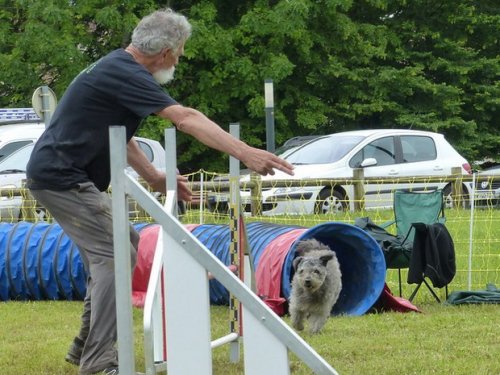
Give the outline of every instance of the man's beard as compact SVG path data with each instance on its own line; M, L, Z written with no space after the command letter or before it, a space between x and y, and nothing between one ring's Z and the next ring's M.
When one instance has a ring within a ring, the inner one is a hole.
M154 73L153 72L153 77L160 85L164 85L168 83L173 80L174 77L175 67L172 67L168 69L162 69Z

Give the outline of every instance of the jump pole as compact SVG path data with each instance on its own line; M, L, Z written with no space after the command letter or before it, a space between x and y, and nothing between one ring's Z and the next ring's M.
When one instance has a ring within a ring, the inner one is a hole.
M230 222L229 226L230 232L230 256L231 264L237 266L237 274L242 281L244 270L241 268L242 264L240 254L241 253L240 242L240 204L239 185L240 167L239 162L236 158L230 157L230 189L229 210ZM241 324L241 305L231 293L229 298L230 320L230 333L234 335L235 333L240 337L242 333ZM239 339L237 338L230 342L230 362L237 363L240 359L240 346ZM240 138L239 123L230 124L230 134L238 139Z

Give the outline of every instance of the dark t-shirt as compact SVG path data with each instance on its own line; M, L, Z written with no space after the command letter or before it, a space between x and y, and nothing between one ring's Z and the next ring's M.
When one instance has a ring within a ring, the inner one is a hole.
M32 189L68 190L75 187L80 183L91 181L102 191L107 190L110 180L109 125L122 125L126 127L127 141L133 136L143 118L160 111L166 107L177 103L161 87L144 67L136 62L132 56L123 49L119 49L112 52L87 68L76 77L65 92L53 115L51 122L36 144L27 167L27 186Z

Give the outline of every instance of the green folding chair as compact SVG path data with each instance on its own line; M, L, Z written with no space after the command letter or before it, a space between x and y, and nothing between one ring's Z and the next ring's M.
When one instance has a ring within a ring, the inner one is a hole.
M383 249L385 254L387 269L398 269L399 289L399 294L402 298L402 286L401 269L409 268L411 254L413 247L415 232L415 228L412 224L419 223L426 224L445 223L444 204L443 194L441 190L418 192L411 192L400 190L394 192L393 208L394 212L394 220L381 224L380 227L387 229L392 225L396 225L396 234L399 244L388 249ZM431 291L436 299L437 297L430 286L425 279L423 281Z

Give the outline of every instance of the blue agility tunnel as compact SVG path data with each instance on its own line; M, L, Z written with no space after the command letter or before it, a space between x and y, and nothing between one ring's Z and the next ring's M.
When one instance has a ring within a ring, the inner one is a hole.
M64 233L58 224L18 222L14 224L0 223L0 300L36 300L49 299L80 300L84 298L86 289L86 275L83 263L77 248Z
M246 234L256 275L257 291L261 298L278 313L284 313L290 293L293 270L292 263L295 256L296 241L314 238L326 244L335 251L341 267L343 288L339 298L333 310L332 314L362 315L372 307L379 297L384 287L386 267L382 251L374 239L362 229L349 224L333 222L325 223L310 228L259 222L246 223ZM77 248L64 233L58 224L20 222L15 224L0 223L0 300L29 300L52 299L81 300L85 295L86 273ZM230 265L230 230L228 225L189 225L190 232L225 264ZM212 304L227 304L229 300L228 291L216 280L210 280L210 300ZM139 252L154 252L154 241L146 247L139 246ZM143 237L145 224L136 224L136 228ZM138 260L143 259L151 260L153 256L138 256ZM151 264L138 265L143 269L151 266ZM146 225L150 230L152 225Z
M378 244L372 237L359 228L348 224L332 222L318 225L311 228L304 232L297 240L304 240L314 238L326 244L335 251L340 265L342 276L342 290L338 300L334 307L333 314L363 315L372 307L379 297L384 287L386 274L386 265L383 253ZM290 296L290 283L284 281L292 279L292 263L295 251L293 246L286 259L283 271L283 295Z
M86 281L87 275L78 249L57 223L50 224L45 222L32 223L24 222L16 223L0 223L0 300L83 300L86 292ZM140 230L146 224L137 224L135 229Z
M298 241L313 238L328 245L336 254L340 264L343 288L332 314L361 315L367 312L378 299L384 287L386 272L385 260L381 249L374 239L361 229L349 224L331 222L322 224L309 228L258 222L246 223L247 238L253 261L258 292L265 302L267 298L274 300L280 295L281 303L285 303L290 296L293 273L292 263L295 256L295 246ZM227 225L215 225L207 224L198 226L190 231L225 264L229 264L230 233ZM211 302L218 304L228 303L228 294L224 287L216 280L211 280ZM283 310L273 309L278 312Z

